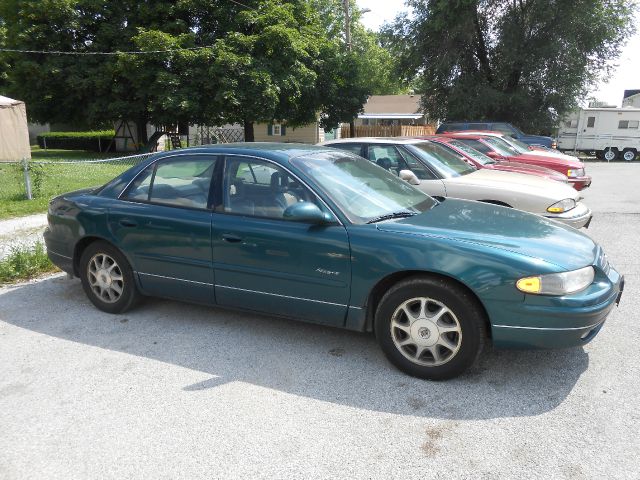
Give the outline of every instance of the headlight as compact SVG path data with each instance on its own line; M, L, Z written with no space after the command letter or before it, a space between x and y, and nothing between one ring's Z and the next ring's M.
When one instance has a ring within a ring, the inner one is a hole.
M592 282L594 278L594 270L592 265L578 270L567 272L528 277L520 279L516 282L516 286L520 291L531 294L550 295L565 295L578 292L588 287Z
M576 169L568 169L567 172L567 176L571 178L575 178L584 176L585 172L584 168L578 168Z
M576 207L576 203L574 199L567 198L553 204L547 208L547 211L551 213L563 213L568 211Z

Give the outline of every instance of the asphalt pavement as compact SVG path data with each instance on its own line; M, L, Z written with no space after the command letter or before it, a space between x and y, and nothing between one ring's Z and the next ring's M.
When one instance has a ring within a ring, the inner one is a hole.
M290 321L153 299L127 314L114 316L97 311L86 298L78 280L59 275L0 289L0 479L184 478L489 479L640 479L640 348L640 289L639 285L640 261L640 162L629 164L587 164L595 182L583 195L596 215L587 233L603 245L612 264L627 276L621 306L613 311L597 338L584 348L548 351L509 351L488 349L472 372L449 382L430 382L411 378L394 369L385 359L372 336Z

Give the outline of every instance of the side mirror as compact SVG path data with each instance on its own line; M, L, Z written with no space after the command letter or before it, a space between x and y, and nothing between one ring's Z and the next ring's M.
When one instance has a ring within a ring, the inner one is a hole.
M498 153L493 151L490 151L486 153L486 155L493 159L497 159L496 160L503 158Z
M413 171L409 170L400 170L399 175L400 178L408 183L412 185L418 185L421 183Z
M322 212L318 206L310 202L298 202L286 208L283 214L283 218L290 221L319 224L330 223L332 220L329 215Z

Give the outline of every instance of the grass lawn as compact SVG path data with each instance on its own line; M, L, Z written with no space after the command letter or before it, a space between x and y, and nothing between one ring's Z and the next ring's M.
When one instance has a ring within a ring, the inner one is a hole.
M56 195L81 188L102 185L130 167L133 163L125 162L121 164L52 164L39 166L35 165L31 175L32 187L34 199L30 201L26 199L24 183L24 176L21 166L14 164L6 164L0 163L0 220L15 217L46 212L49 200ZM49 149L45 151L32 146L32 156L34 160L54 161L111 158L117 155L82 151L56 150Z
M90 151L74 150L50 149L45 150L36 145L32 145L31 150L32 160L39 160L51 161L60 160L72 161L77 160L90 160L112 158L126 155L130 155L130 153L115 152L103 153Z

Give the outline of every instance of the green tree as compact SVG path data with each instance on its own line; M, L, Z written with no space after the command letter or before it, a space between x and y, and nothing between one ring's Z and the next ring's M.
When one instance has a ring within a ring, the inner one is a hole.
M425 111L435 118L448 119L497 119L509 121L527 130L550 132L556 118L571 109L595 81L608 73L612 60L619 55L621 45L633 30L631 23L633 11L631 4L623 0L578 0L572 1L540 0L411 0L407 3L413 8L413 17L401 16L382 33L385 43L399 63L399 68L407 80L416 79Z
M0 16L6 26L6 46L16 49L81 53L76 55L8 53L0 56L0 62L7 61L7 83L10 91L27 102L31 119L42 122L81 123L97 126L124 119L136 122L142 142L146 140L146 124L173 125L179 122L212 125L237 122L244 125L247 140L253 140L253 124L257 122L285 121L293 127L315 121L319 113L331 125L353 118L361 109L369 94L392 90L390 55L381 47L374 34L365 31L357 21L358 13L354 6L353 53L345 48L342 33L344 27L340 0L243 0L242 4L212 0L159 0L142 2L132 0L0 0ZM121 53L102 56L99 52L140 52L144 54ZM4 31L0 21L0 43Z

